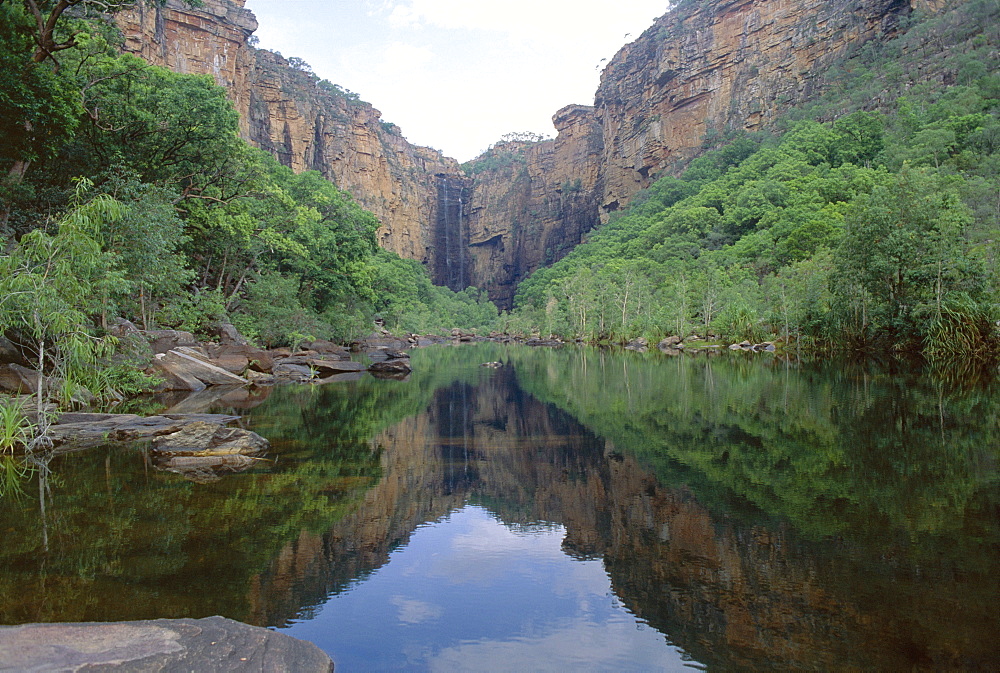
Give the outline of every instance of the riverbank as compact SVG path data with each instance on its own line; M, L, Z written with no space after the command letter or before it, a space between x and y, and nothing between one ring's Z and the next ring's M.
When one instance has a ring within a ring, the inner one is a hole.
M267 671L271 673L333 673L334 665L330 657L314 644L264 628L252 626L218 616L199 619L165 619L119 622L64 623L50 624L39 623L0 627L0 665L6 670L65 671L105 667L120 671L199 671L204 673L245 670Z

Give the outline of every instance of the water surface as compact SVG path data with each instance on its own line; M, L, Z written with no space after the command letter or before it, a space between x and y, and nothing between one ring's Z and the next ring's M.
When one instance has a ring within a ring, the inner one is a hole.
M791 364L767 354L676 357L585 349L537 350L488 344L415 350L409 381L360 381L186 400L186 409L234 410L273 443L270 458L222 475L171 473L139 448L113 446L57 457L43 486L45 514L40 513L37 481L25 485L25 496L0 502L5 542L0 563L0 622L79 621L222 615L310 639L331 654L340 670L409 670L954 669L1000 669L1000 616L1000 395L990 372L925 372L921 367L846 363ZM478 365L497 359L506 365L496 371Z

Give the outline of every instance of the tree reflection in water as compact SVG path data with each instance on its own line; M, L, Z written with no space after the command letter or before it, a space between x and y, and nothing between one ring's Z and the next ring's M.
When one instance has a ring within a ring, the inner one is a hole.
M560 530L562 553L580 563L601 563L620 605L660 632L664 649L674 646L705 666L725 668L1000 668L993 636L999 631L1000 559L998 468L1000 398L990 378L945 379L912 367L838 363L796 366L763 354L676 358L585 349L538 350L490 345L416 350L413 378L276 390L262 405L243 411L247 424L273 441L276 463L201 485L145 468L135 449L110 448L55 460L48 514L49 551L43 550L36 503L8 501L3 523L8 535L0 587L5 622L211 615L303 630L335 606L330 596L362 594L373 573L414 562L417 535L466 507L475 506L513 531L542 524ZM440 651L455 646L445 628L426 647ZM504 596L483 594L480 600L503 605ZM504 361L500 369L481 368L487 362Z

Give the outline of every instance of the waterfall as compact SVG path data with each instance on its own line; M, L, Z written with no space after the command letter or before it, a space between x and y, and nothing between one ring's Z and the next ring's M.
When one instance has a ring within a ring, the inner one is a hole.
M436 251L432 274L435 283L446 286L456 291L464 290L468 281L466 247L468 243L468 234L465 212L468 184L467 179L455 175L437 174L438 197L436 229L434 238Z

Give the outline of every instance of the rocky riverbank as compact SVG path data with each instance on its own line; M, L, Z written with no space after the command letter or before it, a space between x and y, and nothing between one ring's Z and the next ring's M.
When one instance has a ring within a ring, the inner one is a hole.
M112 670L124 672L157 671L163 672L180 671L220 672L225 671L266 671L270 673L332 673L334 665L331 659L314 644L263 628L216 616L200 619L163 619L125 622L33 624L0 627L0 660L3 670L44 671Z

